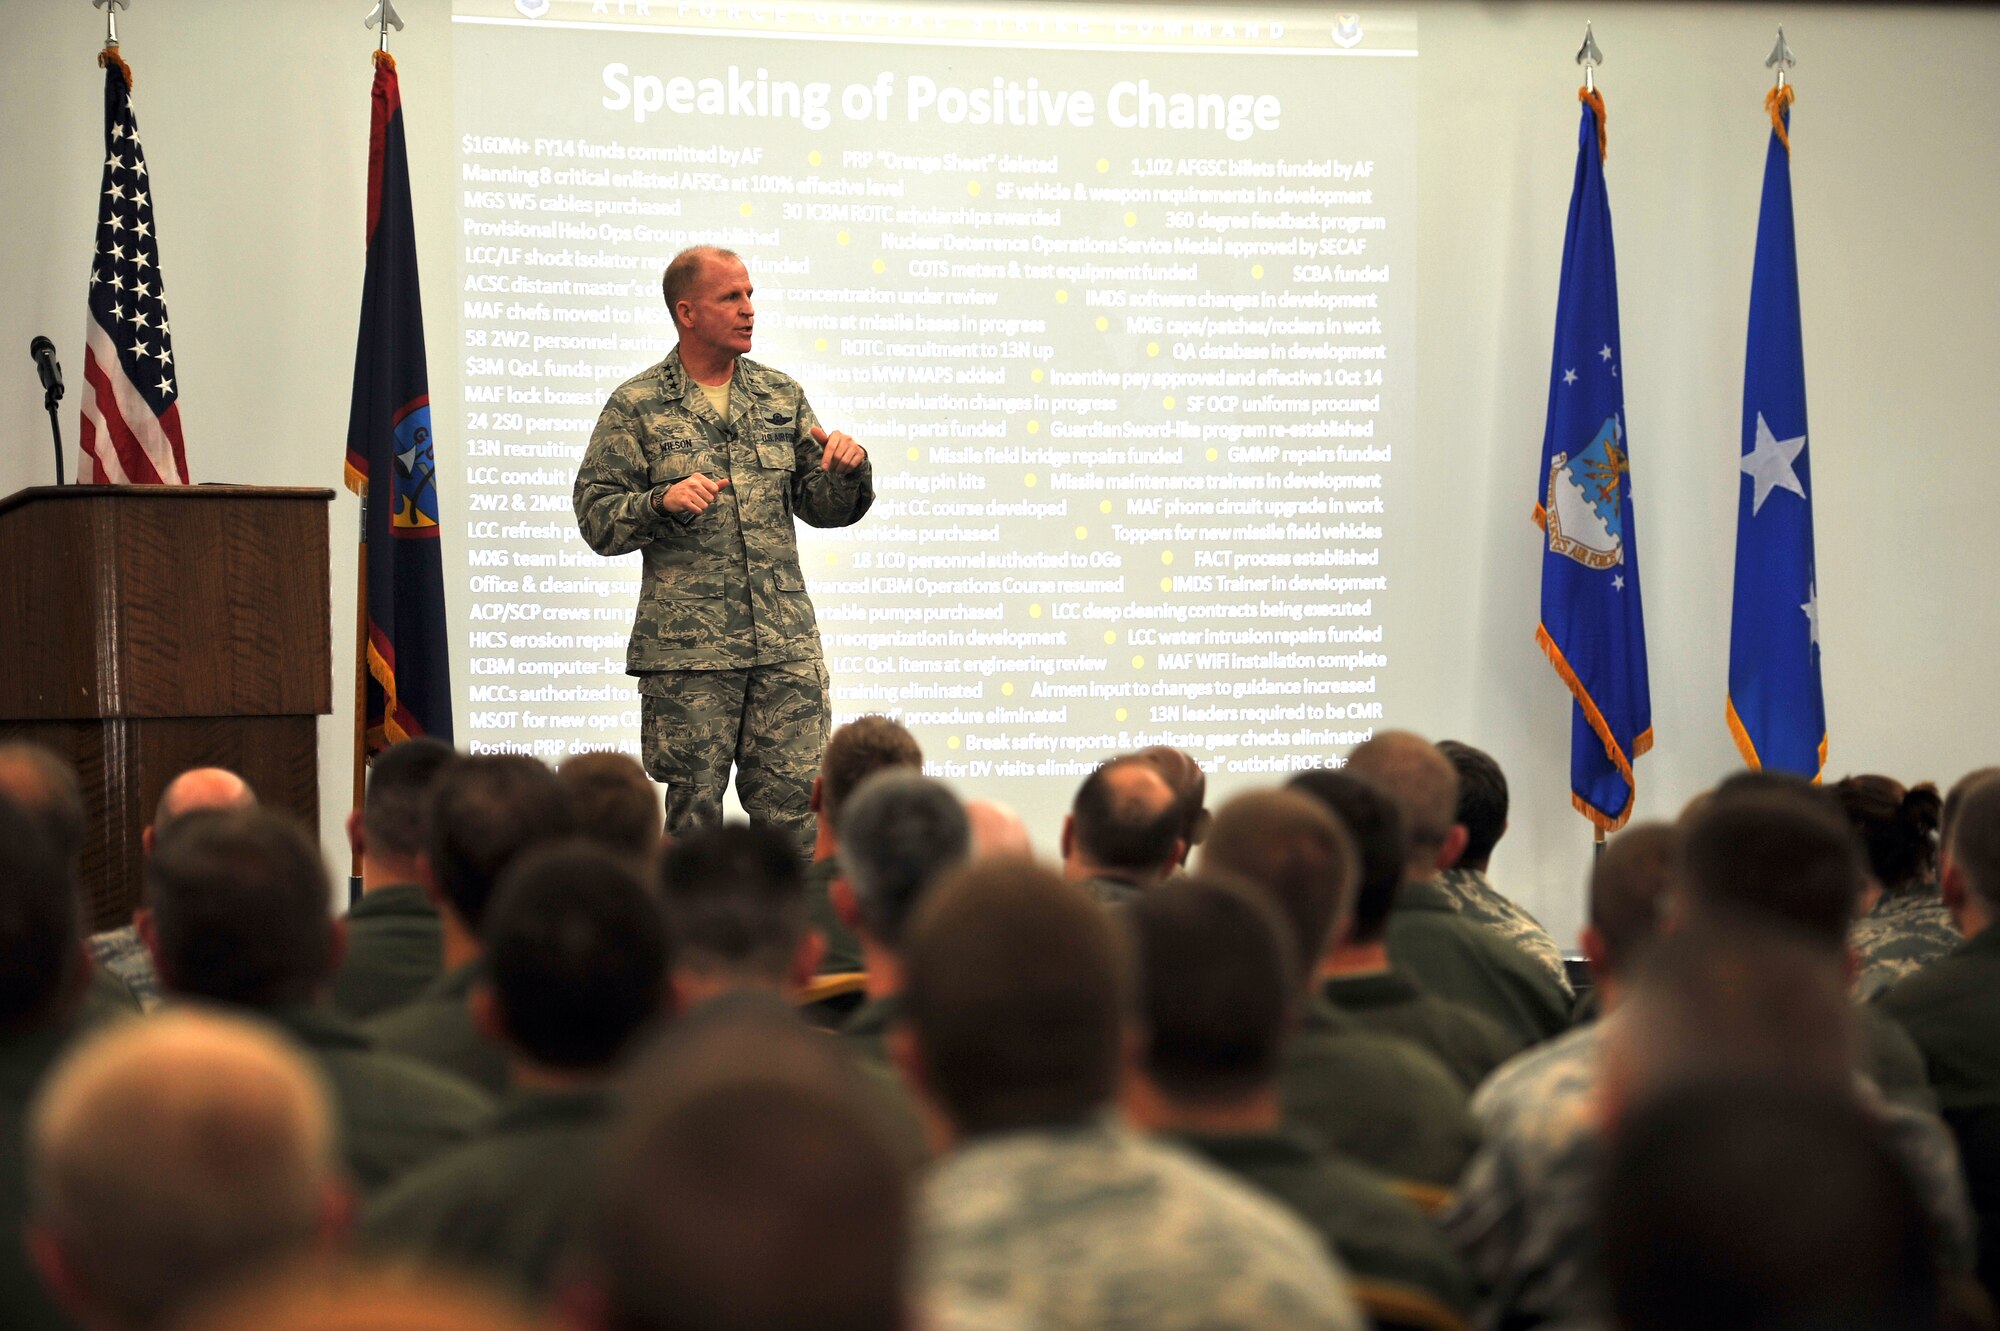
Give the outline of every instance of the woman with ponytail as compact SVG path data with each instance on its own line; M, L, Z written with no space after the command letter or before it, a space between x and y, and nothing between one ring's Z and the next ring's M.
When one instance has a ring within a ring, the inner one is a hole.
M1867 999L1958 946L1962 942L1940 897L1937 880L1938 838L1943 801L1931 782L1908 788L1883 775L1856 775L1832 787L1866 852L1872 881L1870 899L1850 938L1860 966L1856 996Z

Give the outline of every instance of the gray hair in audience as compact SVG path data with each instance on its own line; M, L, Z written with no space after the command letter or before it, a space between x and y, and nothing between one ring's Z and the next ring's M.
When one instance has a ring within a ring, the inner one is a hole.
M908 916L930 886L969 857L971 846L969 822L957 797L942 783L909 770L887 769L868 778L856 790L843 809L839 864L856 897L864 925L877 941L891 948L898 945Z

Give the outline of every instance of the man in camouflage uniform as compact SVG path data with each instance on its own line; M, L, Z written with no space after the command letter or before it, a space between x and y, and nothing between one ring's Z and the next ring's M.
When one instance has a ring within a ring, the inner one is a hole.
M1502 935L1551 972L1552 978L1566 992L1572 991L1559 946L1543 925L1526 909L1494 888L1486 872L1493 850L1506 831L1510 795L1504 774L1492 756L1461 742L1446 740L1436 745L1458 773L1458 800L1454 830L1463 828L1463 843L1453 867L1441 871L1437 880L1445 896L1462 915Z
M800 386L788 376L747 359L755 322L748 271L735 254L698 246L675 256L662 287L681 340L662 362L618 387L604 407L576 479L572 500L584 539L603 556L643 551L644 579L626 666L640 681L643 757L650 775L666 784L666 830L718 822L732 762L745 810L791 835L803 859L813 843L809 793L828 733L827 675L796 548L794 517L819 528L852 525L874 500L866 451L848 435L821 430Z

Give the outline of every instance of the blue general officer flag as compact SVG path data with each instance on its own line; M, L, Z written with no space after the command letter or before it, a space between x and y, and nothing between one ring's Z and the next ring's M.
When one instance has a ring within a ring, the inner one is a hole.
M1572 692L1571 786L1574 806L1602 830L1615 830L1630 818L1635 788L1632 761L1651 747L1650 702L1620 366L1620 344L1612 226L1604 178L1604 105L1594 89L1583 93L1578 156L1564 245L1548 412L1537 483L1536 520L1545 532L1538 643Z
M453 739L437 485L406 149L395 64L386 52L378 52L371 101L366 267L345 470L347 485L366 498L364 579L367 692L364 722L369 753L418 734Z
M1727 719L1746 764L1819 778L1826 759L1827 735L1820 667L1820 647L1800 305L1789 167L1789 108L1792 90L1788 87L1772 91L1767 103L1774 124L1768 145L1751 292L1742 428L1742 446Z

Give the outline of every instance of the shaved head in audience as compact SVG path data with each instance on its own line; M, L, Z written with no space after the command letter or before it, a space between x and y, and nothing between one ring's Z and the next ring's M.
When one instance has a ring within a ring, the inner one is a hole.
M153 821L145 830L142 837L144 848L150 855L159 835L180 818L192 812L207 810L228 810L254 807L258 802L255 792L244 779L235 773L221 767L203 767L186 770L167 784L157 804Z

